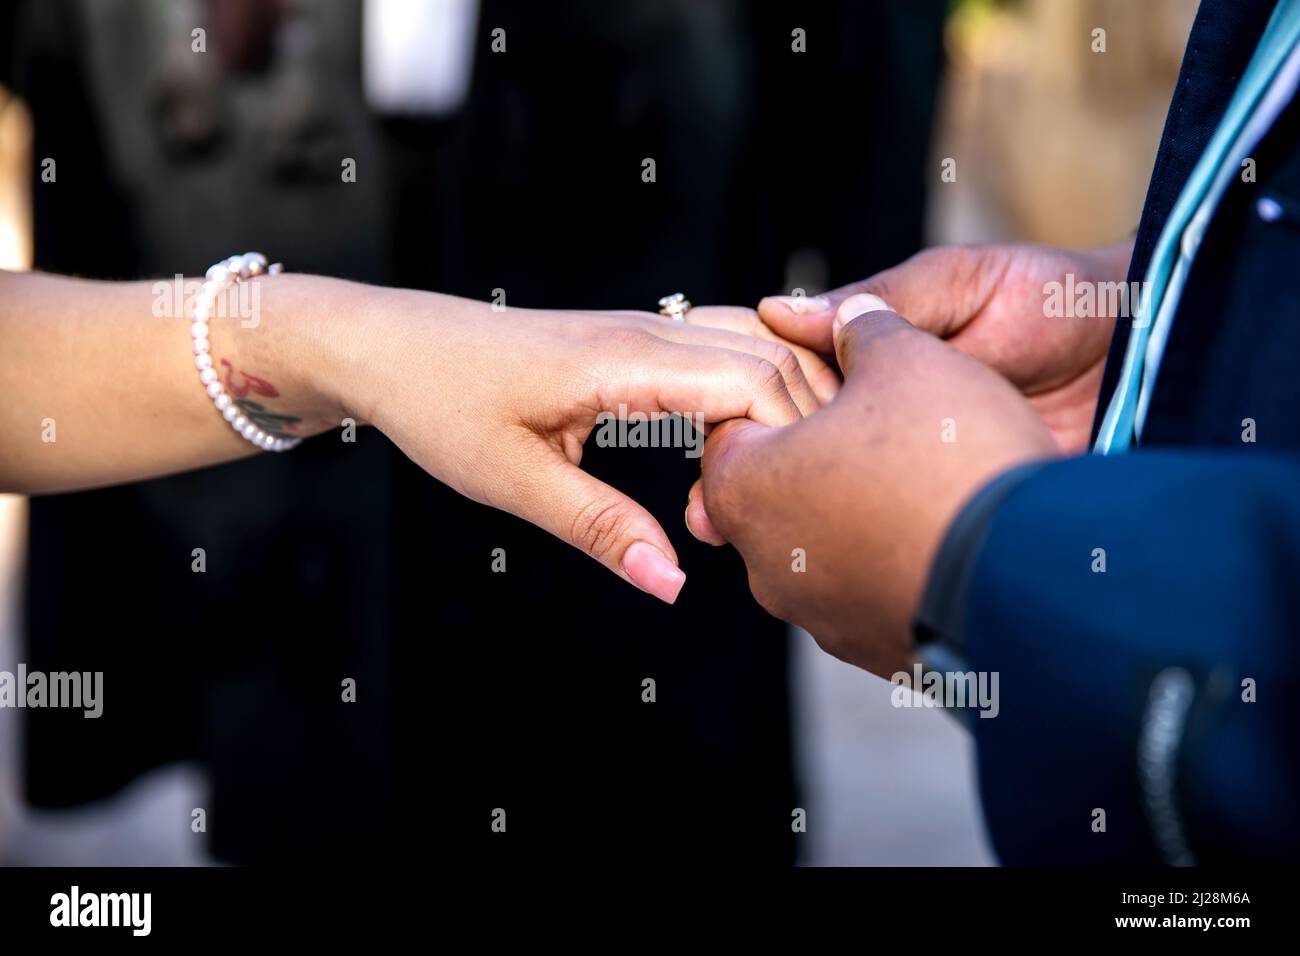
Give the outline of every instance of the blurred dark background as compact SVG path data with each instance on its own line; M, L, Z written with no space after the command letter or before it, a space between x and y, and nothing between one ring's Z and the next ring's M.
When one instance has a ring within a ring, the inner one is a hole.
M791 810L801 799L791 746L787 630L751 601L739 557L694 542L679 520L697 465L675 450L589 448L583 465L637 497L665 523L691 580L672 609L620 583L594 562L521 521L460 499L411 464L375 430L351 445L325 435L293 452L130 487L32 500L24 606L25 660L31 669L105 671L105 716L92 722L71 711L25 712L25 797L35 808L72 807L109 797L153 766L196 759L207 769L209 853L237 863L394 858L426 852L457 861L561 853L571 857L792 862ZM26 100L34 121L33 157L58 157L58 188L33 188L34 267L107 279L195 274L230 253L258 248L294 269L488 299L500 288L511 306L653 309L657 297L680 289L695 302L752 304L765 294L832 287L895 263L919 247L946 0L751 2L736 0L452 4L470 9L464 100L436 109L377 104L366 83L370 12L360 1L19 0L7 7L5 84ZM494 839L488 824L494 807L507 809L510 839ZM357 703L340 703L342 679L357 680ZM207 573L191 573L191 551L206 549ZM492 549L506 549L507 573L491 572ZM643 678L657 681L657 703L641 702ZM207 53L192 52L194 27L206 28ZM356 182L341 181L342 158L356 159ZM792 51L793 29L806 30L806 52ZM656 160L656 182L642 182L645 157ZM492 53L493 30L505 30L506 52Z

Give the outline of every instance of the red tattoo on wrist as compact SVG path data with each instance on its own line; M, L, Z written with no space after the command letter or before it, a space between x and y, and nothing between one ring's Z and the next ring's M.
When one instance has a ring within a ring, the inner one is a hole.
M241 371L236 371L228 359L221 358L220 361L225 370L225 379L224 383L226 390L237 399L245 398L251 392L269 398L279 397L279 392L271 383L260 377ZM238 386L235 382L236 373L243 379Z

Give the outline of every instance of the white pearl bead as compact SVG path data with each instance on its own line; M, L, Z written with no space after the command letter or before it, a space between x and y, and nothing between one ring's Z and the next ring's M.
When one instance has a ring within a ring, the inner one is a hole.
M247 265L249 274L253 276L261 275L266 271L267 263L266 257L257 252L249 252L244 254L244 259Z
M217 371L213 368L207 368L200 371L199 378L202 384L206 385L217 380Z
M258 430L256 425L250 421L242 428L242 433L245 438L251 440Z
M243 414L237 414L235 418L232 420L232 424L236 430L242 431L244 427L248 424L248 420Z
M191 331L192 338L206 338L210 332L208 324L204 321L196 321L192 324Z
M224 392L215 397L215 403L217 408L224 412L230 407L232 401L229 395Z
M254 433L251 437L252 441L260 446L264 444L267 436L265 432L260 429L256 429Z
M230 275L230 271L226 264L219 263L212 266L207 270L206 277L211 282L224 284L228 279Z
M233 423L233 419L239 414L238 406L230 402L228 394L220 397L227 400L227 404L222 409L223 417L229 422ZM217 403L220 404L220 398Z
M196 356L195 362L196 366L199 370L203 370L212 367L212 360L210 354L206 352L202 352Z
M211 316L211 302L196 302L193 317L195 324L206 323Z
M233 256L227 261L226 266L232 277L246 278L246 271L247 267L245 261L241 256Z
M209 351L209 341L205 338L194 338L192 345L193 351L197 354L205 353Z
M224 392L222 384L218 381L213 381L207 385L207 393L211 398L215 399Z

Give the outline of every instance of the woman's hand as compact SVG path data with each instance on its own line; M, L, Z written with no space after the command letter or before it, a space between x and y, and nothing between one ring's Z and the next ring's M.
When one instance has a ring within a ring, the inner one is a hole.
M1132 249L1132 240L1095 250L1071 251L1033 245L952 246L929 249L875 276L815 298L773 297L759 303L758 314L781 337L822 353L831 352L831 323L840 304L852 294L871 293L889 302L916 327L947 340L951 345L998 371L1020 389L1043 418L1063 452L1082 451L1087 445L1116 314L1100 307L1094 316L1049 315L1045 285L1073 275L1074 288L1104 291L1103 283L1123 283Z
M205 389L224 388L241 415L272 434L302 438L336 427L344 416L375 424L429 472L471 498L515 513L583 549L629 581L670 602L685 580L660 524L639 505L578 469L583 445L601 413L686 414L706 425L734 418L772 427L792 423L834 396L835 382L813 353L831 349L834 306L851 292L875 289L922 327L999 371L1028 396L1064 450L1085 444L1114 318L1048 318L1043 285L1073 272L1077 283L1118 280L1128 247L1073 254L1029 246L935 250L823 300L765 300L761 308L769 333L744 309L695 309L683 325L642 313L497 312L484 304L425 293L374 288L307 275L254 279L238 296L239 312L209 320L211 359L220 379L200 385L190 346L191 303L196 283L95 283L49 276L0 274L0 380L7 398L0 420L0 489L41 493L136 480L238 458L254 451L216 412Z
M696 308L681 325L657 315L494 310L485 304L426 293L371 287L309 275L286 274L249 280L207 321L212 375L200 382L190 327L200 280L112 283L0 272L0 385L7 399L0 409L0 491L48 493L140 480L252 455L257 448L234 432L212 400L229 396L227 412L276 436L304 438L339 427L345 418L378 426L419 464L463 494L524 517L588 552L622 577L671 602L684 582L672 545L655 519L633 501L578 469L584 443L601 414L683 412L702 425L738 418L776 427L796 420L819 405L801 360L824 389L835 376L810 353L739 332L760 326L752 311ZM698 436L675 425L677 435L698 450Z
M692 309L691 324L676 324L657 315L538 311L514 308L499 313L482 303L411 291L372 289L341 284L340 295L352 297L353 318L329 323L328 372L339 413L377 426L428 472L469 498L516 514L580 548L629 581L671 604L685 581L673 547L657 520L636 502L579 469L584 444L601 413L662 415L676 411L707 424L742 418L768 426L788 425L819 405L794 353L783 345L708 325L734 326L742 309Z

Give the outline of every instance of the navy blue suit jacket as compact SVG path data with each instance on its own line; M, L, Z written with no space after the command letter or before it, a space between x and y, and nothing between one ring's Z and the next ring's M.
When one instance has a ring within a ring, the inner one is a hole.
M1165 354L1141 446L1126 456L1079 458L1017 472L979 495L949 532L932 578L928 604L942 585L950 632L971 670L999 672L1000 715L974 720L982 798L993 844L1003 862L1132 864L1297 859L1300 743L1292 701L1300 699L1300 121L1292 103L1256 151L1257 182L1234 182L1202 242ZM1204 0L1193 28L1150 185L1128 278L1142 280L1158 231L1219 119L1272 10L1268 0ZM1101 394L1104 406L1115 383L1129 329L1120 321ZM1256 204L1267 196L1284 209L1282 218L1260 217Z

